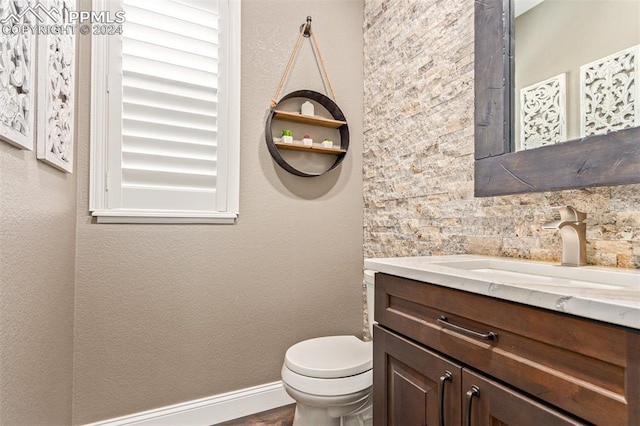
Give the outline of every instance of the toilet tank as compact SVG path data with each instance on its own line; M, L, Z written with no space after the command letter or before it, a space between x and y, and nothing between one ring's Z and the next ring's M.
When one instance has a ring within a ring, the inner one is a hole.
M364 270L364 283L366 287L366 301L368 317L368 326L370 335L373 336L374 312L374 283L375 271L369 270Z

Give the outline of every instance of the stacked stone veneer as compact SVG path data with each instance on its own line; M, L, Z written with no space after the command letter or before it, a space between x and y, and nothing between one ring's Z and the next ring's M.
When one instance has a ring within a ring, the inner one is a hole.
M541 224L554 218L551 206L568 204L587 214L587 260L593 264L640 269L640 185L631 185L500 197L474 198L473 193L474 28L472 0L366 0L364 27L365 57L364 188L364 221L365 257L407 256L468 253L558 261L561 254L561 241L557 232L541 230Z

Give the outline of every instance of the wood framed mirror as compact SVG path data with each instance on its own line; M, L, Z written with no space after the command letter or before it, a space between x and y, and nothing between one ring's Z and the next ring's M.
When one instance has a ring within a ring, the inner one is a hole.
M514 83L514 31L513 0L475 0L475 163L474 194L479 197L627 184L640 183L640 127L629 128L605 134L595 135L528 150L514 152L514 106L515 102Z

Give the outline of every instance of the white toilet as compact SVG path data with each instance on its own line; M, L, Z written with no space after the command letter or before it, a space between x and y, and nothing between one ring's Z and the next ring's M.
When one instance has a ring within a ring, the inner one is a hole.
M372 342L365 342L354 336L327 336L308 340L297 343L287 350L282 370L282 380L285 390L296 402L296 407L293 426L368 426L372 424L372 392L373 374L372 369L373 359ZM365 281L367 288L367 305L369 316L369 331L372 332L373 316L373 290L374 272L365 270Z

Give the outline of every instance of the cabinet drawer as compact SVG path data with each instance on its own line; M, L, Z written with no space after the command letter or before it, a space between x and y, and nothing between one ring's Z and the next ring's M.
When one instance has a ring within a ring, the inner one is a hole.
M375 319L381 324L444 354L588 421L601 425L640 425L640 335L637 331L439 286L378 273L376 279ZM497 333L497 340L482 340L482 335ZM462 328L457 329L438 321L443 315L449 323ZM470 335L462 329L474 330L478 335Z

